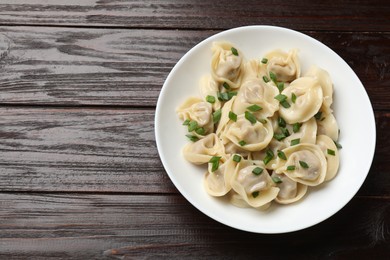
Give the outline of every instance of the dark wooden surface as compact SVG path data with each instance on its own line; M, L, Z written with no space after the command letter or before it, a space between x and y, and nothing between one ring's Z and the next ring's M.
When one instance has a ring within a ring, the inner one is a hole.
M117 1L1 0L0 5L0 259L155 259L173 258L232 259L291 258L314 259L390 259L390 4L386 1L325 1L315 4L310 1L206 1ZM377 146L373 164L366 181L351 202L331 218L306 230L280 235L253 234L236 230L218 223L198 211L179 194L162 167L154 140L154 116L156 102L164 80L174 65L192 46L211 35L229 28L254 24L283 26L303 32L321 41L337 52L354 70L363 82L375 110L377 130Z

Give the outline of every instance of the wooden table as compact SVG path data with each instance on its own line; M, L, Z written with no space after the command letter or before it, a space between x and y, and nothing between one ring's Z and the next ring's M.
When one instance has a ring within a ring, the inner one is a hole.
M390 255L390 31L390 5L388 1L332 1L315 4L310 1L205 1L199 5L189 0L132 1L56 0L0 0L0 259L93 259L117 257L126 259L157 258L256 259L278 257L334 259L354 258L389 259ZM156 102L163 83L173 66L192 46L211 35L226 29L253 24L283 26L303 32L321 41L337 52L354 70L363 82L375 110L377 130L377 146L374 161L365 183L349 204L331 218L313 227L297 232L278 235L266 235L243 232L218 223L197 210L179 194L162 167L154 140L154 118Z

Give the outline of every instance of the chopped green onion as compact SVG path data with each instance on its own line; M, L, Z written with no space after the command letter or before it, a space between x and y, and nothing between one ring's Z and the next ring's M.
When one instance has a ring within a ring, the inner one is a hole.
M261 63L266 64L267 64L268 60L267 58L263 58L261 61Z
M296 145L300 143L300 138L295 139L291 140L290 145L292 146Z
M226 82L225 81L222 85L225 89L229 90L230 89L230 85Z
M287 137L283 134L274 134L274 136L273 136L276 140L280 141L286 138Z
M238 162L236 163L240 162L242 157L239 155L235 154L233 157L233 161Z
M277 84L277 79L275 74L271 71L270 70L269 75L272 81L276 84Z
M222 112L221 109L216 110L213 114L213 122L215 123L219 122L220 118L221 120L221 116Z
M214 157L210 158L209 162L211 163L215 162L219 162L219 160L223 157L219 156L212 156Z
M215 103L216 100L214 96L209 95L206 97L206 101L212 104Z
M278 117L278 125L281 127L286 127L286 122L282 117Z
M291 99L292 103L295 103L296 102L296 98L297 98L295 94L293 92L291 95Z
M256 112L257 111L262 110L262 107L261 107L256 104L252 105L246 108L252 112Z
M227 92L228 96L228 100L230 100L232 97L237 95L237 91L229 91L231 92Z
M322 112L320 111L318 112L314 115L315 119L320 120L322 116Z
M256 175L260 175L263 171L265 169L258 167L257 167L253 169L252 172L252 173Z
M265 119L259 119L258 121L262 123L262 124L266 124L267 122L267 120Z
M327 149L327 154L334 156L335 156L335 151L331 149Z
M204 128L202 127L200 127L196 129L195 132L200 135L205 135L206 132Z
M235 123L237 120L237 114L233 113L235 112L229 111L229 115L228 115L230 120L234 121Z
M279 103L285 108L290 108L290 104L285 100Z
M264 159L263 160L264 164L266 165L273 159L274 155L273 151L269 149L266 151L266 155Z
M297 122L298 123L294 123L293 126L293 132L295 133L299 132L300 128L302 124Z
M267 83L270 81L268 77L267 76L263 76L263 80L266 84Z
M288 165L286 169L289 171L291 171L295 170L295 165L290 165L289 167Z
M198 127L198 123L195 121L190 121L189 125L188 126L188 132L191 132L197 129Z
M275 176L273 177L272 178L273 182L278 184L284 182L279 178L281 177Z
M242 140L238 142L240 146L242 146L246 145L246 142L243 140Z
M217 96L220 101L228 101L229 99L228 93L226 92L219 92L218 91Z
M282 133L283 133L283 135L287 137L290 136L290 133L287 128L283 127L280 128Z
M253 124L255 124L257 121L256 117L251 113L247 111L245 111L245 118Z
M259 191L254 191L256 192L252 192L252 197L255 198L259 196Z
M231 46L231 51L233 55L238 56L238 52L236 48L232 47Z
M195 142L199 140L199 138L197 136L188 134L186 136L190 141Z
M191 120L190 119L186 119L183 123L183 124L181 125L188 126Z
M280 103L286 100L287 98L287 96L283 94L278 94L278 95L274 97L274 98L280 102Z
M278 149L277 155L278 157L284 160L287 160L287 158L284 152L279 150Z
M280 94L284 89L284 83L282 82L278 82L277 85L277 89L278 87Z
M302 161L299 161L300 166L306 169L310 167L309 166L306 162Z
M342 147L343 146L339 143L335 141L334 142L335 144L338 149L341 149Z
M212 163L212 167L211 171L213 172L217 170L219 167L219 162L221 158L220 156L213 156L209 161L209 163Z

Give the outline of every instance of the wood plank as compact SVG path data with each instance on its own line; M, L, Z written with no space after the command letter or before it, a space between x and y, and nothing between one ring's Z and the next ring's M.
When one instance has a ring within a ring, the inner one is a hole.
M249 233L233 229L216 222L197 210L180 196L103 195L71 194L56 195L50 194L2 194L0 196L0 257L6 259L16 259L33 257L43 259L58 257L69 259L96 259L105 256L115 256L122 259L147 258L164 258L173 257L181 259L193 258L242 259L267 257L315 259L331 258L336 259L353 257L383 259L389 257L390 235L388 231L390 223L390 199L355 198L344 208L329 219L313 227L298 232L276 235L266 235Z
M29 108L8 108L0 107L0 191L7 191L110 192L165 193L172 193L177 192L163 168L157 152L154 136L154 110L148 109L46 108L33 107ZM390 112L377 112L377 133L378 139L376 153L373 165L366 181L358 195L367 196L390 196L390 166L388 162L390 151Z
M251 24L266 24L283 26L301 30L315 30L372 31L390 31L389 19L390 7L387 1L359 1L359 3L344 1L334 1L314 2L309 0L292 2L265 0L260 2L254 0L242 2L238 1L228 1L214 0L195 3L190 0L184 0L179 2L170 0L123 1L109 0L102 1L92 0L84 1L70 0L66 1L8 0L2 0L0 6L0 25L51 25L74 26L103 26L135 28L171 28L222 29Z
M2 69L0 75L0 104L80 105L155 106L162 84L175 63L194 45L218 31L127 30L108 30L61 28L1 27L0 32L0 65ZM306 32L311 36L323 42L336 51L353 68L364 84L373 102L374 109L390 109L388 86L390 82L390 33L358 33Z

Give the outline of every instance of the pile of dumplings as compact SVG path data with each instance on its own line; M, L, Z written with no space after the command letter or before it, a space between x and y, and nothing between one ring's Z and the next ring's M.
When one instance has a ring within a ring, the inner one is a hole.
M184 158L195 165L203 164L208 166L204 178L204 187L209 195L218 197L225 196L236 206L267 209L273 201L280 204L289 204L302 200L310 186L317 186L334 178L339 168L339 128L332 109L333 95L333 84L328 72L314 65L302 74L297 50L273 50L258 59L245 60L244 55L237 47L228 42L214 42L212 48L211 73L201 78L199 83L200 95L196 97L190 97L177 109L177 113L188 133L189 142L183 149Z

